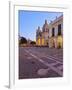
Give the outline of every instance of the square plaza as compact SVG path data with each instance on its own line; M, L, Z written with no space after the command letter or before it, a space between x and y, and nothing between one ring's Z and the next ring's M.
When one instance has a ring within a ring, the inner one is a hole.
M51 49L47 47L20 47L19 50L19 79L30 78L40 78L55 77L62 77L63 75L63 49L59 49L53 48Z

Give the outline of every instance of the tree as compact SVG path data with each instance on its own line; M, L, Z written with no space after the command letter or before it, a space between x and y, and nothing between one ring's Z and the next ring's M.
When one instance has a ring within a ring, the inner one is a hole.
M18 43L23 44L27 44L27 39L25 37L21 37L20 42Z
M31 41L30 44L35 45L37 43L35 41Z

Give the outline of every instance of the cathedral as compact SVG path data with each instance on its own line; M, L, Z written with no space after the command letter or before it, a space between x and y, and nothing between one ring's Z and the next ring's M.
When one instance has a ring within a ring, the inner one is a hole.
M46 19L45 22L42 28L41 30L39 26L38 29L36 31L36 45L39 46L48 46L50 48L54 47L55 48L62 48L63 46L63 15L62 15L58 17L57 16L55 20L50 22L49 24Z

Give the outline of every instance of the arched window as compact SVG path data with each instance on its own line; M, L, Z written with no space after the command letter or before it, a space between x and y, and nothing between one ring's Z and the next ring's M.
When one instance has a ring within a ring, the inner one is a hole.
M50 33L49 32L49 29L47 28L46 27L46 32Z
M55 34L55 28L52 28L52 36L56 35Z
M59 24L58 27L58 35L61 35L61 24Z

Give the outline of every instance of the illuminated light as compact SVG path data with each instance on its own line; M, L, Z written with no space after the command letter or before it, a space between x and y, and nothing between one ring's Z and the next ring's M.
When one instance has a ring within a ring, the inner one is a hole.
M38 45L40 45L40 37L38 40Z
M44 45L44 38L42 38L42 45Z
M63 41L62 36L58 36L57 40L58 48L59 46L62 47Z

